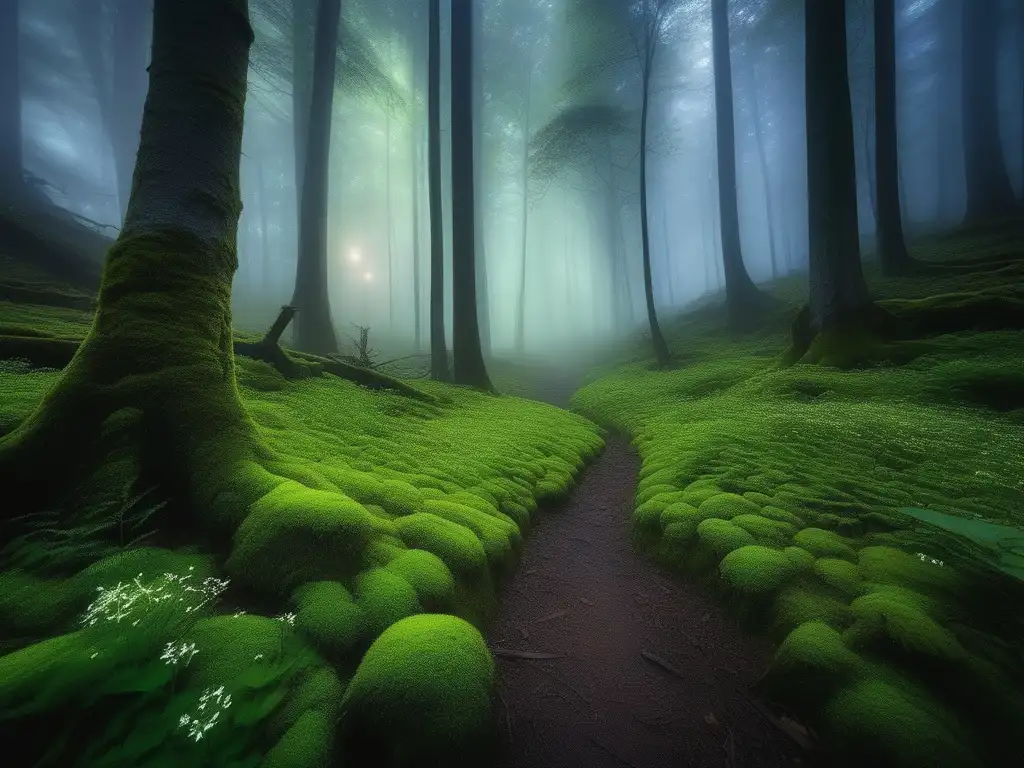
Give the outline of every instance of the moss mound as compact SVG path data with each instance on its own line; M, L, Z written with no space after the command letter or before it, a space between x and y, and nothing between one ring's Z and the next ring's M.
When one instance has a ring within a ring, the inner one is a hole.
M799 569L784 553L778 550L759 545L747 545L732 551L723 558L719 567L723 579L736 590L746 594L759 594L775 591Z
M455 617L443 615L418 615L401 620L381 634L366 653L344 697L339 738L345 765L401 767L423 765L480 764L491 747L491 700L494 677L493 661L482 637L472 625Z
M342 658L359 646L369 635L372 625L364 609L355 603L347 589L339 582L321 581L306 584L299 588L293 596L293 601L296 607L295 627L308 636L316 648L329 658Z

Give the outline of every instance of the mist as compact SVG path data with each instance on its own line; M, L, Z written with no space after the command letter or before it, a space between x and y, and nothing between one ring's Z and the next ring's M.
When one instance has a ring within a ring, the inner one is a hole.
M478 310L484 354L556 354L633 334L646 324L639 193L641 68L593 31L581 28L571 0L484 0L476 4L473 56ZM424 349L429 340L430 244L427 153L428 1L343 2L333 90L328 173L326 282L332 317L342 348L366 326L372 347L412 353ZM3 121L5 133L21 128L20 158L4 140L5 166L20 162L36 190L107 238L116 236L127 202L145 92L151 8L123 0L5 0L5 13L18 12L18 88L4 86ZM671 17L659 30L649 92L647 194L653 298L659 312L668 313L721 294L724 284L720 231L711 3L699 0L676 3ZM743 264L755 284L808 269L803 33L800 3L729 2L738 213ZM250 65L241 174L242 212L233 302L236 324L257 332L294 296L300 226L296 144L312 77L316 3L311 0L253 0L249 5L256 37ZM916 236L958 223L966 214L959 10L948 0L900 0L897 4L896 67L900 194L904 229ZM872 260L875 235L872 3L854 0L847 5L848 59L856 159L858 222L865 259ZM998 7L995 87L1002 158L1017 195L1024 194L1024 46L1020 8L1008 0ZM441 157L446 274L451 274L450 30L447 3L441 3ZM604 110L560 136L557 154L543 140L569 128L558 116L587 107ZM447 291L446 326L451 328L452 295Z

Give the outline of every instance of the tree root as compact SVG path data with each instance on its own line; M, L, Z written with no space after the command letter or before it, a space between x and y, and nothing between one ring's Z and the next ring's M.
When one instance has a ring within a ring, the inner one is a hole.
M267 362L288 379L310 378L326 373L374 390L388 390L427 403L436 404L436 398L399 380L378 372L341 361L300 352L286 351L279 345L278 340L294 315L296 309L285 306L264 338L258 342L234 341L234 354ZM0 335L0 359L26 359L35 367L62 369L69 364L81 344L76 340L8 335Z

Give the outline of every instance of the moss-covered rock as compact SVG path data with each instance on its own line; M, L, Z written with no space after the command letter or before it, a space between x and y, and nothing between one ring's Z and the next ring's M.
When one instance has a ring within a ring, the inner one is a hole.
M757 543L752 535L743 529L729 521L716 518L709 518L702 521L697 527L697 535L701 543L720 556L747 545Z
M479 539L471 530L459 524L430 513L416 513L396 520L395 525L402 540L411 549L421 549L435 554L457 575L474 579L487 568L487 558L484 548Z
M791 540L796 531L794 527L788 523L776 521L759 515L743 513L732 518L732 523L751 533L761 543L781 546Z
M857 562L860 573L866 581L878 583L905 586L927 593L955 593L960 585L961 579L952 566L935 564L928 560L891 547L875 546L860 550Z
M455 597L455 581L447 565L435 554L419 549L409 549L400 554L385 565L386 569L397 574L414 588L421 604L425 607L440 609L450 606Z
M747 545L729 552L720 563L719 570L725 581L736 590L746 594L759 594L775 591L798 570L791 560L781 551L760 545Z
M309 637L316 648L330 658L342 658L370 637L371 625L363 609L355 603L347 589L339 582L321 581L305 584L296 591L293 598L296 607L295 628Z
M405 768L414 766L458 764L481 765L491 746L491 699L494 682L494 665L485 642L473 625L453 616L424 614L406 618L391 626L370 646L344 697L339 737L344 765L355 767Z
M850 682L861 664L860 658L845 646L840 632L823 621L809 621L800 624L791 631L779 647L762 681L763 688L772 695L792 705L798 702L806 707L817 707L838 689Z
M422 610L416 591L407 581L398 574L384 568L374 568L363 572L357 578L354 592L356 602L363 611L372 636L376 636L390 625Z
M719 518L728 520L742 514L757 515L761 508L755 503L737 494L731 493L719 493L701 502L698 508L703 518Z
M836 533L821 528L809 527L798 532L794 537L794 543L804 549L819 557L839 557L853 559L857 556L849 541Z
M913 593L902 588L876 588L853 601L851 608L857 621L848 633L848 642L855 647L877 647L880 642L889 641L905 652L948 663L963 661L967 654L953 633L941 626L925 612L922 601Z
M844 595L853 598L864 592L865 586L856 565L846 560L835 558L818 558L814 564L814 573L826 584Z

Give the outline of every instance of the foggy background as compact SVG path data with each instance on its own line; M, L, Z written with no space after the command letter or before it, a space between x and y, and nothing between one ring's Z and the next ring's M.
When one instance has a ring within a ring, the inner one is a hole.
M636 330L645 320L638 211L640 72L636 63L574 45L567 0L481 0L475 4L476 124L478 219L487 292L480 300L485 348L497 353L513 348L525 240L525 351L549 354ZM421 349L429 341L429 211L427 195L427 0L344 0L330 160L329 285L333 316L344 352L357 324L371 327L370 345L411 346L417 324L413 295L419 284ZM136 63L148 57L151 4L137 0L21 0L23 166L51 199L114 237L122 218L137 142L146 78ZM734 0L730 4L741 238L745 263L755 282L807 268L802 1ZM721 289L710 1L683 0L660 44L651 97L648 195L655 299L661 313ZM244 209L238 235L240 266L233 285L237 325L264 330L294 291L297 240L293 86L311 79L314 0L250 0L256 42L252 52L241 172ZM963 215L965 202L960 111L959 3L948 0L897 0L897 78L901 197L905 224L910 235L955 225ZM869 259L873 236L873 49L870 0L850 0L848 15L850 73L863 247ZM998 45L1000 127L1005 159L1018 194L1024 184L1024 3L1004 0ZM625 122L587 126L586 150L551 178L527 176L529 141L567 106L585 102L617 107ZM450 260L447 3L442 2L442 127L445 239Z

